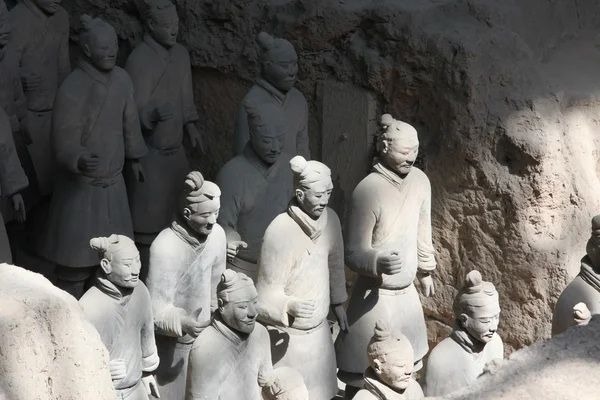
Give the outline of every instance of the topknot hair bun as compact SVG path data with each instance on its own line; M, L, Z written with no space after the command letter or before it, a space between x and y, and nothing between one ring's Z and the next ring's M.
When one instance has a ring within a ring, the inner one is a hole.
M266 50L270 49L274 43L275 39L270 35L262 30L257 36L256 40L261 49Z
M481 291L481 287L483 282L482 274L477 270L473 270L467 274L465 281L465 288L468 293L475 293Z
M392 336L392 331L389 324L386 321L382 320L378 320L375 325L374 332L374 336L375 341L379 342L387 340L391 338Z
M389 114L383 114L380 119L380 125L385 129L389 128L394 122L394 118Z
M81 21L82 27L86 30L90 30L90 29L92 25L92 17L86 14L82 14L80 18L80 23Z
M93 238L89 241L91 248L99 252L104 253L108 250L111 244L119 243L119 237L115 233L109 237L101 237Z
M297 155L290 160L290 165L293 172L300 175L305 171L308 165L308 162L303 156Z

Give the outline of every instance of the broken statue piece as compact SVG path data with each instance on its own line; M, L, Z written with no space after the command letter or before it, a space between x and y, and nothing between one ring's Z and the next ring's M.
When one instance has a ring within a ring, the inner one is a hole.
M262 395L264 400L309 400L309 395L302 376L295 369L287 367L274 368L271 373L265 373L259 374L258 380L259 384L262 388Z
M586 254L581 260L581 266L579 274L573 279L560 295L555 306L552 324L552 336L562 333L574 324L573 315L573 308L577 303L584 302L592 315L600 313L600 214L592 218L591 226L591 235L586 246Z
M25 206L20 192L27 187L29 183L24 171L18 158L8 117L2 108L0 108L0 198L10 198L15 213L21 219L25 219ZM0 263L11 263L12 259L10 247L2 214L0 214Z
M425 395L430 396L444 396L472 383L483 373L485 365L492 360L503 358L504 347L502 340L496 331L499 323L500 306L498 293L492 283L483 281L481 274L477 271L471 271L466 277L464 285L455 298L453 306L454 320L453 330L450 337L439 343L432 351L429 356L425 373Z
M269 327L274 367L294 367L303 377L311 399L332 399L337 392L336 366L334 348L327 317L331 306L342 331L348 327L343 304L347 298L344 272L342 232L339 219L335 212L327 207L333 187L330 168L317 161L307 161L301 156L296 156L290 162L294 177L294 196L290 202L287 211L276 217L265 233L260 255L257 288L260 298L261 309L259 319Z
M282 109L287 121L285 136L285 146L284 151L291 156L301 155L308 159L310 158L308 131L308 105L305 97L300 91L293 87L296 81L298 72L297 54L292 44L287 40L273 37L262 31L257 37L256 41L259 49L259 58L261 66L261 72L254 85L245 96L239 107L234 129L234 154L238 155L242 153L250 137L250 130L248 126L247 114L244 102L248 100L257 103L266 103L274 105Z
M217 288L218 308L213 317L210 325L195 340L189 358L187 390L185 400L262 400L259 382L259 375L269 374L272 368L269 336L265 327L256 323L258 312L258 294L252 280L242 273L226 269Z
M146 287L139 279L140 265L139 253L133 241L128 237L117 235L90 239L90 247L98 252L100 257L100 268L97 272L94 285L80 298L80 304L87 317L97 330L109 353L110 361L109 365L117 397L133 400L147 400L150 393L157 393L156 382L151 373L157 368L159 361L154 334L154 324L150 296Z
M374 333L367 347L367 356L370 366L366 371L364 377L365 382L364 389L360 390L353 400L420 400L425 397L419 384L413 379L412 375L414 368L414 353L410 342L404 335L393 332L388 321L381 320L376 322Z
M20 73L27 102L27 125L31 141L28 147L34 167L41 193L44 196L50 194L53 189L53 182L56 172L56 164L51 151L51 123L55 97L59 87L71 71L69 52L69 18L66 11L60 6L61 0L21 0L10 11L12 26L11 42L14 46L20 67Z
M220 206L220 190L214 182L205 181L199 172L195 171L187 175L175 219L170 226L162 231L151 245L147 285L152 299L154 314L157 345L161 363L156 373L161 398L176 400L182 400L185 396L188 355L195 338L210 322L211 312L217 308L216 289L226 265L226 241L225 232L216 222Z
M149 245L159 232L170 224L177 206L185 177L191 170L182 142L186 133L192 145L197 146L200 142L199 133L195 125L198 118L194 101L190 59L187 50L176 41L179 28L179 21L175 5L169 0L142 0L141 13L145 20L147 32L142 41L133 51L127 60L125 67L131 78L135 91L135 99L146 144L148 148L148 155L140 160L148 179L144 182L140 182L131 174L125 174L136 242Z
M46 228L40 239L39 254L48 260L58 265L56 272L58 286L79 298L82 294L84 283L93 273L93 267L98 264L97 254L88 245L90 238L118 234L134 237L126 189L122 173L126 158L133 161L130 166L139 179L143 180L143 169L136 160L146 155L147 151L140 129L132 83L126 72L115 65L118 46L116 33L110 25L101 20L83 15L80 42L83 55L78 65L61 86L55 99L52 132L53 151L59 166L59 170L49 208Z
M362 387L364 370L369 366L364 347L372 335L377 320L384 319L390 322L392 331L405 335L410 341L415 354L416 371L421 367L421 360L428 351L427 333L421 302L413 281L418 276L425 296L434 295L434 289L431 274L435 269L436 265L431 229L431 186L428 178L421 170L413 166L418 152L419 143L416 130L409 124L393 119L388 113L381 117L382 132L378 139L379 159L375 159L373 170L354 190L351 197L345 242L346 265L358 274L348 308L349 333L341 332L336 341L336 353L339 370L339 378L354 389Z
M256 266L263 237L266 229L276 216L285 211L293 192L292 184L293 176L288 163L290 158L285 152L284 138L286 123L285 117L279 106L268 103L257 103L245 101L250 129L250 139L246 145L242 154L236 156L221 169L216 180L222 191L222 205L219 215L219 223L226 231L228 243L228 268L243 273L256 281Z

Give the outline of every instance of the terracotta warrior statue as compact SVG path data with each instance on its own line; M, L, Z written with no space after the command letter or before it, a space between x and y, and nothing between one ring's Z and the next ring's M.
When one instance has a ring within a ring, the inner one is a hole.
M13 29L11 42L14 43L20 68L21 78L27 102L27 121L31 142L28 147L34 166L41 194L45 196L50 194L53 189L53 181L56 174L56 164L51 149L51 123L55 97L59 87L71 71L69 52L69 18L66 11L60 6L61 0L21 0L10 12Z
M90 238L107 236L113 233L133 237L133 231L125 183L122 173L126 158L131 161L130 168L143 181L143 169L137 160L145 156L147 151L141 132L134 97L134 88L127 73L115 65L118 46L115 30L106 22L83 15L80 44L83 55L78 66L68 77L59 89L55 101L52 122L52 146L59 168L54 191L50 203L46 228L40 240L39 254L56 265L57 286L78 298L83 294L85 282L93 276L98 264L97 254L88 244Z
M268 373L272 369L269 337L265 327L256 323L258 312L258 295L252 280L242 273L225 270L217 287L218 307L209 326L196 339L189 356L188 377L185 400L262 400L258 375Z
M309 400L309 394L303 379L302 375L292 368L286 367L275 368L271 373L259 374L258 382L262 389L262 395L264 400Z
M4 110L0 107L0 198L6 198L10 199L12 207L18 220L25 221L26 214L24 202L20 192L27 187L29 183L26 175L21 166L16 150L9 120ZM12 257L8 237L6 233L5 226L2 214L0 214L0 263L7 263L12 264Z
M226 240L224 231L216 222L220 206L220 191L217 185L204 179L199 172L195 171L188 174L180 200L178 211L170 227L163 230L151 245L147 284L153 303L157 344L161 362L156 373L162 399L183 400L185 395L188 356L195 338L210 324L211 312L217 309L216 289L226 265Z
M250 138L250 131L245 104L246 99L259 104L264 103L272 104L282 109L287 119L284 151L292 157L298 154L310 159L308 129L308 104L303 94L294 87L298 73L297 54L292 44L287 40L273 37L262 31L257 37L256 41L259 49L259 59L261 66L261 72L254 85L249 91L240 105L235 125L234 138L234 155L242 154L247 143Z
M109 366L118 399L147 400L150 393L157 394L157 384L151 373L157 368L159 361L154 334L154 324L150 296L146 287L139 279L140 266L140 256L134 242L129 237L118 235L90 239L90 247L100 254L100 268L96 274L94 285L80 298L80 303L87 317L99 333L102 341L109 351L110 361Z
M483 281L481 274L477 271L471 271L467 276L463 287L458 293L453 303L454 321L453 330L450 337L439 343L432 351L429 356L425 373L425 395L430 396L444 396L472 383L483 373L485 365L492 360L503 358L504 349L502 340L496 332L498 326L500 309L498 293L492 283Z
M132 80L135 91L135 101L138 108L141 125L148 149L148 156L140 160L147 178L146 182L140 183L135 176L125 175L135 235L135 239L142 251L144 270L147 266L144 254L156 236L171 223L187 173L192 171L182 144L185 133L194 147L201 145L201 137L194 123L198 118L194 101L189 54L185 48L176 42L179 26L179 21L175 5L169 0L144 0L141 12L145 20L147 32L143 40L133 51L127 61L125 68Z
M290 162L294 177L294 195L286 212L279 215L266 230L260 254L257 286L261 307L259 319L270 327L272 338L271 349L275 367L293 367L303 376L311 399L331 399L337 395L336 362L332 339L327 318L331 306L342 330L347 330L347 320L343 305L347 298L345 284L342 235L340 222L335 212L327 206L333 187L330 168L317 161L307 161L301 156L296 156Z
M286 121L280 107L267 102L257 103L246 101L247 116L250 129L250 138L242 153L231 160L220 170L216 181L222 191L222 206L219 216L219 224L226 230L228 246L228 268L245 274L255 281L258 256L264 233L268 226L275 217L286 210L289 200L292 196L292 174L288 165L290 157L283 153Z
M600 214L592 218L591 227L591 235L586 246L586 254L581 260L581 266L579 274L574 278L564 290L558 299L554 311L552 326L552 336L562 333L574 324L573 319L573 308L577 303L584 302L592 315L600 313Z
M364 389L359 391L353 400L420 400L425 397L420 386L412 377L414 366L414 353L410 342L404 335L393 332L388 322L381 320L376 323L373 336L367 347L367 357L370 365L364 375Z
M418 152L419 143L416 130L410 125L386 114L381 117L382 132L378 139L379 158L375 159L372 172L355 188L351 198L345 240L346 265L358 274L348 308L349 333L341 332L336 341L336 352L339 371L338 376L346 385L346 397L351 398L363 384L363 373L369 365L364 349L372 335L377 320L383 319L390 321L393 332L405 334L414 349L416 372L421 368L421 360L428 351L427 335L422 305L413 282L418 276L425 297L435 294L431 275L436 266L435 253L432 243L431 220L431 189L429 179L421 170L413 166Z

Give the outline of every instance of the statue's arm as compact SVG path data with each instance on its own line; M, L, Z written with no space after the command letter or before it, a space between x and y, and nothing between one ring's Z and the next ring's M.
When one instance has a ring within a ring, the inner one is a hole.
M247 143L250 138L249 133L248 118L246 110L244 105L242 101L238 107L234 130L234 156L238 155L242 153Z
M328 212L329 213L328 218L331 229L330 231L332 236L331 240L331 244L328 261L330 282L330 301L332 305L338 305L344 303L348 298L346 290L346 281L344 267L344 247L341 226L338 216L333 210L329 209Z
M22 167L18 157L9 122L7 117L3 110L0 109L0 195L4 197L9 197L17 193L26 188L29 184L28 179Z
M303 112L304 118L302 127L297 134L296 141L296 150L297 154L302 155L306 160L310 160L310 150L309 141L308 124L309 120L308 105L304 97L302 97L303 101L303 107L305 111Z
M191 64L189 56L186 50L184 53L184 58L183 62L185 71L181 88L182 88L183 110L183 124L184 126L188 124L195 123L199 118L194 100L193 87L191 68Z
M123 71L123 85L124 95L126 99L126 103L123 115L124 138L125 146L125 157L128 159L138 159L146 156L148 151L143 137L141 131L141 127L139 119L137 106L134 97L134 87L127 73Z
M228 242L241 240L240 236L237 230L238 219L241 208L241 198L239 184L241 178L234 176L235 172L230 164L226 164L218 174L215 182L222 192L220 197L221 207L219 211L218 222L220 226L224 229Z
M154 322L151 299L148 291L145 285L141 284L139 289L143 289L144 305L144 309L140 311L140 315L142 315L144 319L141 331L142 361L142 372L152 372L158 367L159 359L155 340L154 327Z
M423 185L425 186L425 197L421 205L419 217L417 246L418 256L418 270L422 273L430 273L436 268L435 251L432 240L431 213L431 188L428 180L425 176L426 181Z
M58 86L62 83L71 72L71 67L69 51L69 34L70 28L69 23L69 19L66 11L62 10L61 15L61 30L59 46L58 53Z
M222 275L226 268L226 261L227 241L225 236L221 231L213 233L219 235L215 243L215 249L218 253L215 259L215 261L212 267L211 280L211 314L216 310L218 306L217 295L217 287L220 282Z

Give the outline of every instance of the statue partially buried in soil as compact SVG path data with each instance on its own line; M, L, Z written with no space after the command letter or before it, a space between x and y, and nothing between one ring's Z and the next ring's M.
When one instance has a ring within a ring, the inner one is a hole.
M352 195L345 239L346 265L358 274L348 308L349 333L341 332L336 341L336 353L339 370L338 376L346 385L348 399L363 385L363 373L369 364L364 349L372 335L376 321L383 319L390 322L392 331L404 334L410 341L414 351L416 371L421 368L421 360L428 351L427 333L421 302L413 281L418 277L425 297L434 294L432 275L436 265L431 228L431 186L428 178L421 170L413 166L418 152L419 142L416 130L410 125L386 114L381 117L382 132L378 139L379 158L375 160L372 172L358 184Z
M264 237L259 260L257 289L260 297L261 311L258 319L269 326L274 366L295 368L303 377L311 399L331 400L337 393L335 352L327 318L330 308L337 319L341 330L347 330L347 321L343 304L347 298L344 273L342 232L340 222L335 212L327 207L333 188L330 169L318 161L307 161L301 156L296 156L289 162L294 175L294 194L285 213L280 214L268 227Z
M186 400L262 400L258 375L269 374L272 368L269 336L264 326L256 323L258 312L258 294L252 280L243 274L226 269L217 288L218 307L209 326L198 336L190 353L189 360Z
M46 228L40 239L39 254L56 265L57 286L78 298L83 294L85 282L93 276L98 264L97 254L88 244L90 238L119 234L133 238L133 229L124 179L122 174L126 159L132 161L129 167L140 180L144 180L143 169L138 160L146 155L147 151L141 132L134 96L134 89L127 72L115 66L118 47L117 36L113 27L102 20L83 15L80 44L83 55L78 65L61 86L56 96L52 126L53 149L59 168L54 191L50 204Z
M204 180L200 172L194 171L187 175L176 216L170 227L163 230L151 245L147 284L153 303L157 345L161 363L156 373L161 397L172 400L181 400L185 397L188 356L195 339L210 323L211 312L217 309L216 289L226 265L226 240L224 231L216 222L220 207L220 190L216 184Z
M139 253L133 241L128 237L117 235L90 239L90 247L99 253L101 259L94 286L87 291L79 301L87 317L99 333L102 341L108 350L110 358L109 366L118 399L147 400L150 393L157 395L157 384L151 373L157 368L159 361L154 334L154 324L150 296L146 287L139 279L140 265Z
M573 309L576 304L582 302L586 305L592 315L600 313L600 215L596 215L592 220L591 225L591 235L586 246L586 254L581 260L581 266L579 274L571 281L561 294L555 306L552 324L552 336L562 333L574 324L573 317Z
M481 274L477 271L471 271L467 275L464 286L458 293L453 303L454 321L453 330L450 337L439 343L430 353L425 374L425 395L430 396L444 396L472 383L483 373L485 365L492 360L503 358L504 347L502 340L496 331L498 327L500 310L498 293L492 283L483 281Z
M171 223L174 212L177 208L185 177L191 169L182 142L186 134L194 147L201 145L200 135L195 125L198 118L194 101L190 60L187 50L176 41L179 28L179 21L175 5L169 0L143 0L141 10L146 24L147 32L142 41L133 51L127 60L125 67L131 78L135 91L135 99L144 136L149 154L140 160L148 180L142 183L130 174L125 174L136 242L145 252L156 236Z
M419 384L413 379L414 355L410 342L404 335L393 332L386 321L381 320L376 323L374 334L367 347L367 355L370 366L364 374L365 385L363 389L358 392L353 400L420 400L425 397Z
M245 96L239 107L234 130L234 155L240 155L249 139L249 130L246 110L244 103L248 100L257 103L266 103L274 105L282 109L287 120L284 151L292 157L296 155L301 155L308 159L310 158L308 130L308 105L306 99L302 93L294 87L298 72L297 54L292 44L287 40L273 37L265 32L261 32L256 39L259 50L259 59L261 66L261 72L254 85Z

